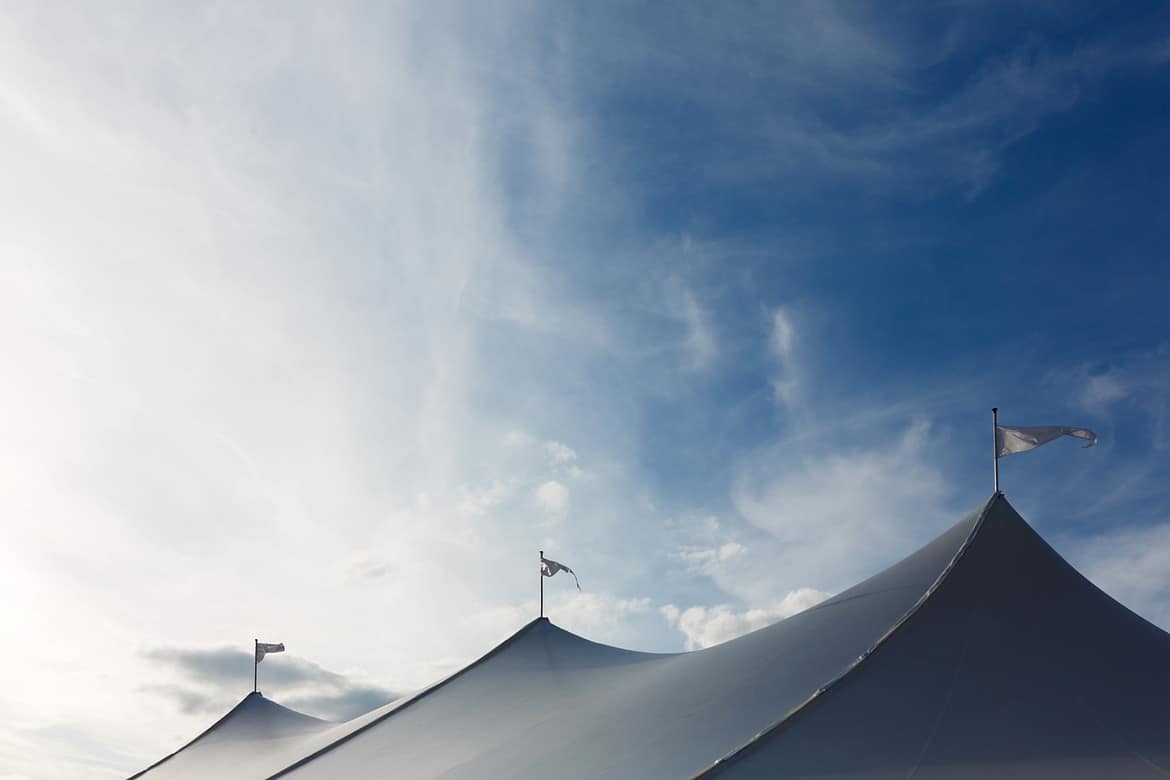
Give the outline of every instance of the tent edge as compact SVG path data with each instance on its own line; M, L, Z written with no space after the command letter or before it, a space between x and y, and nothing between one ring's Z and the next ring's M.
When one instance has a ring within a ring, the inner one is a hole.
M767 727L691 776L688 780L704 780L713 776L740 756L798 716L810 705L857 669L900 628L913 617L944 582L974 541L991 510L999 500L1007 501L1002 492L995 492L984 504L973 526L950 560L930 585L901 618L896 621L858 657L836 676L820 686L804 700Z
M513 643L541 622L550 622L547 617L539 617L531 621L483 655L457 671L410 696L398 706L289 765L268 776L265 780L275 780L309 763L322 755L347 742L353 738L405 709L495 656L505 648Z
M189 748L214 731L230 717L247 701L254 696L263 696L257 691L250 691L247 695L233 706L230 710L199 734L172 752L129 777L128 780L135 780L145 775Z

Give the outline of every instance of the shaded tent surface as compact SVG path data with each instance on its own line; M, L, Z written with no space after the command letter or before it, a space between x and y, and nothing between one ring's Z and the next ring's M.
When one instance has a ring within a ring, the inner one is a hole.
M800 712L709 774L734 779L789 777L847 778L1166 778L1170 773L1170 636L1111 599L1072 568L1000 498L957 565L919 609L863 665Z
M685 654L646 654L596 644L537 619L479 660L430 688L341 725L315 721L253 695L190 745L140 775L148 779L205 777L240 778L525 778L555 771L557 778L828 777L904 778L1061 777L1166 777L1170 769L1170 636L1123 608L1080 576L1035 534L1000 495L934 541L887 570L801 614L719 646Z
M249 693L239 704L206 731L185 746L134 777L148 777L153 780L202 776L233 777L251 777L262 776L266 768L271 768L273 759L278 763L290 745L301 745L308 736L328 730L333 724L292 710L266 699L260 693ZM297 758L298 747L294 749L293 759Z
M277 774L306 756L337 742L363 725L392 711L408 699L399 699L344 723L334 723L297 712L265 698L260 693L249 693L242 701L206 731L183 747L129 779L164 780L188 780L211 776L219 780L253 780Z

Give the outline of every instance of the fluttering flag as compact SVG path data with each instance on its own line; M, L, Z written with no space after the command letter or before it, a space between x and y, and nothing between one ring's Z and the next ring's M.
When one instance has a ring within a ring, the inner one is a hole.
M1063 436L1069 436L1089 441L1085 448L1094 446L1097 442L1097 436L1092 430L1062 426L1043 426L1019 427L996 425L996 453L997 457L1020 453L1033 449Z
M284 652L285 650L283 643L261 643L257 642L255 646L255 663L260 663L267 654Z
M546 558L541 555L541 572L544 577L551 577L560 571L564 571L572 575L576 583L577 591L581 590L577 576L571 568L563 564Z

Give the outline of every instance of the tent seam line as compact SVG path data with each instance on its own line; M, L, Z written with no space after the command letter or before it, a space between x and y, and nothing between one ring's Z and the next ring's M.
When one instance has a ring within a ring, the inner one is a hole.
M479 658L451 675L416 693L398 706L349 733L307 755L269 776L265 780L275 780L305 765L414 704L492 658L525 634L545 618L537 618Z
M962 644L958 657L951 672L946 695L934 718L930 731L923 743L913 766L906 776L906 780L912 780L918 773L931 747L953 698L960 672L966 663L970 649L972 630L972 618L981 605L977 602L968 612Z
M985 504L970 532L947 564L932 583L908 611L847 667L837 675L819 687L814 692L779 719L706 767L690 777L690 780L699 780L710 777L756 745L764 738L779 730L859 667L900 628L914 616L948 577L975 539L992 507L1003 494L997 492Z
M263 696L258 691L252 691L220 718L198 735L169 754L147 767L130 776L127 780L135 780L158 767L194 745L219 727L246 701L253 696Z

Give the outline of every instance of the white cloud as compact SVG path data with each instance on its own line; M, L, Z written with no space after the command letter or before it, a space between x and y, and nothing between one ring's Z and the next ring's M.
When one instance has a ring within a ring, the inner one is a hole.
M682 317L687 329L686 343L691 356L691 365L694 370L701 370L708 368L717 356L717 339L709 317L689 290L684 290L682 296Z
M565 470L565 473L570 477L576 480L586 480L590 478L590 473L575 464L569 464Z
M1141 615L1165 628L1170 627L1170 523L1160 523L1149 526L1123 527L1072 542L1067 545L1069 561L1104 591Z
M786 360L792 356L796 341L796 332L791 313L784 307L777 307L772 313L771 346L774 354L782 360Z
M958 518L948 505L949 487L928 423L917 423L898 433L890 432L867 447L850 450L825 449L837 442L818 442L814 425L807 440L784 441L744 462L736 479L732 500L742 519L761 536L751 541L749 552L739 556L734 567L719 568L714 574L718 585L749 603L762 603L773 594L809 585L833 593L893 562L947 528Z
M1082 404L1088 407L1095 407L1104 406L1127 397L1129 393L1117 376L1110 374L1102 374L1088 377L1082 396Z
M504 435L504 443L508 448L519 453L525 453L529 459L525 466L531 471L539 471L541 466L550 467L557 472L578 479L589 477L589 473L579 465L579 456L576 450L568 444L554 439L542 440L523 431L513 430ZM539 453L540 460L536 459Z
M160 667L165 670L167 683L154 682L143 685L141 691L169 700L183 712L205 717L217 716L239 701L239 681L252 667L253 653L237 646L201 647L170 647L152 648L142 654L144 661L156 671ZM279 687L283 702L294 709L330 720L346 720L393 700L400 695L373 684L331 671L289 652L259 665L259 680L266 686ZM145 677L155 677L148 670Z
M565 444L557 441L550 440L544 442L544 447L552 464L555 466L566 464L577 459L577 453L572 448Z
M602 591L589 590L589 579L584 582L582 591L574 590L572 579L563 574L545 581L545 611L550 620L564 629L588 637L610 634L625 627L631 618L648 617L654 610L651 597L621 597ZM488 633L495 632L503 639L508 631L513 631L537 616L539 602L535 599L527 599L520 603L490 607L478 612L475 619Z
M512 430L505 433L504 441L507 446L519 448L529 446L537 440L529 434L522 431Z
M550 480L539 485L535 491L536 498L540 505L551 513L559 515L567 511L570 497L569 489L558 481Z
M688 84L689 97L701 96L710 112L741 105L753 94L733 85L768 83L776 100L761 112L766 125L746 125L725 154L709 149L707 168L726 178L729 171L756 185L763 176L796 176L816 187L834 179L863 187L958 187L974 197L995 178L1006 150L1041 127L1046 120L1095 96L1104 77L1120 71L1157 67L1165 58L1166 44L1151 33L1144 37L1149 43L1117 38L1068 48L1047 45L1042 32L1022 40L1005 35L991 51L979 48L988 40L977 29L987 22L968 15L936 20L927 36L916 21L872 18L883 6L816 3L782 4L768 11L755 10L750 21L735 13L713 15L699 10L676 14L674 35L698 44L690 55L701 59L687 72L704 74L698 84ZM928 74L951 56L966 63L961 85L940 96ZM858 95L862 105L847 124L827 118L821 108L824 98L847 93ZM666 80L677 73L666 62L645 71L659 76L662 90L674 86ZM718 59L702 59L702 49L720 52ZM770 31L767 35L752 35L754 29Z
M746 552L747 548L738 542L730 541L713 548L696 548L684 549L674 554L676 558L686 563L692 572L710 575L715 573L720 565Z
M1170 342L1163 342L1152 348L1111 356L1106 368L1102 371L1100 365L1082 365L1071 371L1057 374L1055 381L1062 383L1071 382L1080 388L1078 399L1084 410L1109 420L1124 411L1138 410L1145 418L1141 436L1149 438L1158 450L1170 449L1170 349ZM1126 474L1117 474L1115 480L1126 480Z
M1140 402L1148 408L1155 403L1161 402L1170 392L1170 371L1167 367L1167 362L1170 358L1170 342L1159 345L1152 349L1116 356L1106 371L1092 374L1087 365L1079 367L1074 379L1082 383L1081 402L1087 408L1098 411L1119 401L1141 396Z
M548 613L553 620L567 629L583 635L596 635L604 629L632 616L649 614L652 609L651 599L647 597L625 598L585 590L584 592L573 592L566 597L554 597L548 601Z
M554 424L568 442L601 435L552 409L566 366L559 362L518 401L486 410L484 396L522 384L499 370L478 342L483 324L588 357L605 340L604 322L542 270L511 232L506 193L500 192L500 128L541 136L541 167L523 178L546 192L566 186L573 136L564 126L568 104L528 91L522 52L508 44L513 24L478 25L471 14L385 6L359 18L289 4L280 17L240 6L219 14L109 10L91 14L7 9L0 33L0 202L8 217L0 248L0 361L15 370L0 386L0 403L23 410L0 442L0 516L26 518L0 548L0 587L29 594L5 613L13 634L0 675L0 747L22 734L76 723L90 742L126 747L114 776L126 776L206 727L207 716L182 713L143 684L135 649L173 642L189 647L259 634L280 639L323 664L402 691L434 681L431 660L471 656L503 637L471 623L438 628L435 614L475 614L481 606L529 598L534 564L514 551L533 547L543 519L535 501L507 502L548 479L551 461L573 466L568 446L521 453L525 430ZM515 84L485 83L473 47L511 51ZM46 776L79 776L58 746L35 744L39 754L21 759ZM84 648L41 642L63 624L88 637ZM548 506L566 508L570 497L564 485L542 492ZM376 626L351 615L389 609ZM152 686L173 684L163 669ZM247 609L230 595L248 591Z
M670 603L659 610L669 624L681 631L686 637L686 649L693 650L713 646L774 623L811 607L827 598L828 594L811 588L801 588L788 593L780 600L767 607L737 612L729 605L719 605L712 607L694 606L683 610Z
M792 311L787 307L777 307L772 311L768 344L775 367L771 383L773 399L790 410L795 409L797 404L801 399L802 384L799 377L796 354L797 348L797 332Z
M793 407L800 399L800 383L794 379L773 379L771 384L773 399L777 402L787 407Z
M11 410L0 445L0 517L15 518L0 549L0 592L27 595L6 604L6 663L0 669L0 764L67 778L79 773L61 744L124 746L130 755L102 756L123 777L208 725L140 687L140 647L204 647L257 633L283 640L323 665L400 690L419 687L490 647L536 615L534 548L554 524L557 548L592 552L583 595L557 581L549 611L568 627L604 641L665 636L652 597L589 592L592 583L628 581L629 593L648 593L640 552L662 540L664 502L646 476L648 412L682 369L713 371L737 334L715 314L726 300L684 268L666 292L652 273L634 308L651 297L656 335L620 317L630 301L588 299L553 251L555 226L576 219L580 203L613 203L621 188L573 194L598 158L573 95L549 75L568 40L534 33L523 9L453 10L427 5L377 6L359 18L292 3L279 17L240 4L211 15L174 6L166 13L6 8L0 35L0 204L6 217L0 250L0 406ZM762 608L692 607L674 616L689 643L704 644L786 614L778 593L842 587L931 534L946 492L929 435L919 429L851 449L857 433L824 442L810 417L793 417L793 438L737 460L732 513L698 519L681 560L726 591ZM897 71L901 52L860 20L817 7L811 36L779 23L802 83ZM766 325L776 398L792 408L802 398L798 359L812 350L799 312L782 306ZM891 157L881 126L843 137L816 127L816 144L846 165ZM83 647L39 641L64 625L88 639ZM589 523L548 523L571 507ZM520 235L515 226L537 222L549 233ZM891 152L908 147L898 127ZM646 369L661 354L671 370Z
M481 516L506 500L513 494L515 489L514 484L505 482L501 480L494 480L486 485L475 488L464 486L458 491L464 495L458 504L458 509L461 513L473 516Z
M727 560L734 556L746 551L746 547L736 542L728 542L718 548L717 553L718 560L723 561Z

